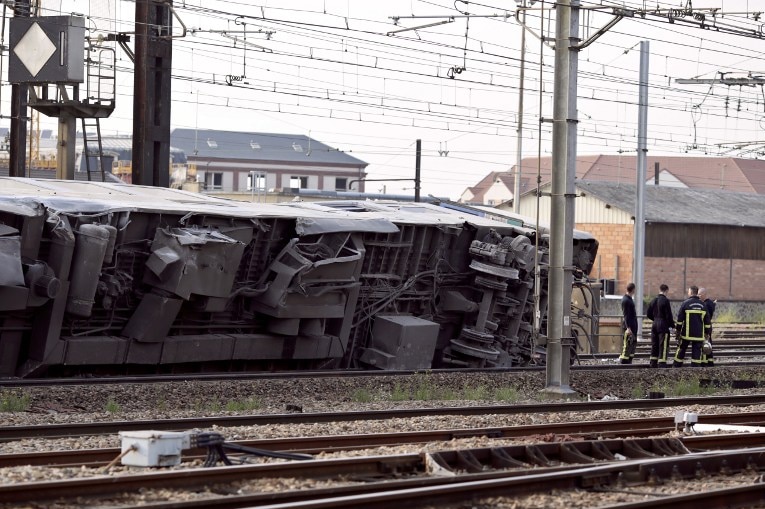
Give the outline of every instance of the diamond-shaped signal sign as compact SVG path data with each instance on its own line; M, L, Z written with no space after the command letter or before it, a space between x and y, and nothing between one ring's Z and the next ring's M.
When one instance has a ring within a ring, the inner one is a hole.
M80 83L84 81L85 26L83 17L69 16L30 17L29 18L15 17L10 20L10 44L9 81L13 83Z
M45 64L56 51L56 47L38 23L34 23L15 46L12 51L19 59L33 77L37 76L39 72Z

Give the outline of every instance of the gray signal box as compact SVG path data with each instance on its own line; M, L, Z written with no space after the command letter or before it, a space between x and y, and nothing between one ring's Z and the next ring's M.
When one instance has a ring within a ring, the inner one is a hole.
M84 17L70 16L50 16L46 17L13 17L10 21L9 83L82 83L84 79L85 23Z

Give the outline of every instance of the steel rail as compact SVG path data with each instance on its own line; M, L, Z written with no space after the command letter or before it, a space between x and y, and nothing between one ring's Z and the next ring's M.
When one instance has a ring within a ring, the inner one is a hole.
M623 476L635 483L645 483L650 479L660 478L668 479L679 473L686 478L692 478L700 465L709 472L733 471L740 472L750 468L762 468L765 461L765 448L718 453L701 453L680 457L638 459L587 467L580 466L560 471L530 473L526 475L473 480L466 476L458 476L452 483L406 489L392 489L356 495L335 496L330 498L306 500L296 503L292 501L257 506L263 509L285 509L298 507L302 509L330 509L348 508L383 509L391 507L411 507L452 505L460 501L476 501L490 497L511 497L555 490L580 490L614 484ZM706 500L703 494L694 493L696 504L683 506L698 509L698 503ZM765 492L765 485L760 485L753 496ZM721 495L712 493L710 497L723 501ZM629 507L624 503L615 507ZM668 507L664 504L650 507ZM719 507L732 507L726 503ZM223 507L241 507L234 505L227 505ZM745 497L743 489L739 496ZM634 508L644 507L637 504Z
M141 384L148 384L199 381L243 381L322 378L349 378L407 376L422 374L417 370L348 370L296 371L277 372L233 372L187 373L168 375L144 375L85 377L20 379L16 378L0 379L0 388L93 385ZM446 369L429 369L427 373L436 374L507 374L537 372L544 372L546 368L541 366L522 366L494 368ZM575 371L583 371L609 369L643 369L645 365L636 364L630 365L578 365L575 357L571 369ZM754 351L744 349L737 351L715 350L715 357L742 357L765 356L765 341L762 349ZM577 353L578 360L615 360L619 353ZM718 359L715 366L765 366L765 360L752 360L720 363ZM649 354L640 347L636 355L637 359L646 358Z
M674 509L697 509L701 506L712 508L751 507L760 507L765 497L765 483L756 483L749 485L704 491L702 494L697 492L678 495L669 495L655 498L655 499L629 503L621 502L615 505L599 506L599 509L644 509L672 507Z
M281 424L295 424L337 422L348 422L370 420L408 419L426 416L439 416L512 415L532 413L581 412L623 409L651 409L673 407L688 407L692 405L715 406L745 406L765 403L765 395L735 395L731 396L716 396L598 401L565 402L480 406L425 408L361 411L278 414L189 418L158 420L116 421L93 423L77 423L42 425L20 425L0 427L0 442L25 438L49 438L90 435L115 434L121 431L147 430L180 431L213 427L258 426ZM742 415L760 415L754 412Z
M170 375L119 376L29 379L0 379L0 388L12 388L58 386L136 384L148 384L181 382L243 381L320 378L350 378L406 376L422 374L417 370L375 371L337 370L335 371L312 371L308 372L294 371L277 372L189 373ZM542 365L521 367L454 369L432 369L427 371L432 374L516 374L534 372L544 372L546 368ZM572 371L598 371L604 369L642 369L646 367L642 364L622 365L618 364L604 365L578 365L575 357L571 366ZM743 349L739 351L715 350L715 358L732 357L743 357L747 358L761 356L765 359L765 343L763 349L754 351ZM580 360L616 360L619 353L580 353L576 356ZM765 366L765 360L727 361L722 363L717 358L715 366ZM648 352L640 350L636 353L635 359L648 358Z
M313 454L353 450L387 446L396 446L434 442L445 442L462 438L488 437L494 439L505 439L540 436L589 438L593 436L606 437L649 437L668 433L676 429L674 418L662 417L570 422L500 427L435 430L424 431L280 438L234 441L230 443L270 451L295 452ZM0 468L25 465L36 466L97 466L107 464L120 454L120 448L113 448L69 450L10 454L0 454ZM765 412L699 415L699 421L710 424L731 424L757 426L765 424ZM204 456L205 449L190 449L183 455L188 459L195 459ZM765 433L750 433L750 435L765 441ZM704 448L711 448L710 444L704 444Z
M359 480L384 474L382 482L317 490L293 490L289 492L225 497L192 501L151 504L152 508L167 507L233 507L256 506L277 502L273 507L334 507L391 507L394 503L406 507L428 503L449 502L493 495L505 496L554 489L592 488L613 483L618 479L644 483L648 478L693 477L700 466L708 472L735 472L765 468L765 448L737 449L733 451L690 453L676 448L669 440L641 440L574 442L502 448L504 455L496 456L496 448L448 453L440 459L456 473L453 477L423 477L423 458L419 455L403 455L392 457L369 457L175 471L114 477L98 477L0 486L0 500L7 502L37 502L65 497L92 497L154 488L171 489L193 488L270 477L301 477L324 478L335 476L342 479ZM459 474L466 469L461 454L476 458L519 458L537 467L509 471L504 463L499 470L474 474ZM391 474L415 476L411 479L392 481ZM548 457L555 462L576 463L574 467L561 465L545 468L553 464ZM631 459L614 462L614 451ZM595 464L582 468L581 463Z

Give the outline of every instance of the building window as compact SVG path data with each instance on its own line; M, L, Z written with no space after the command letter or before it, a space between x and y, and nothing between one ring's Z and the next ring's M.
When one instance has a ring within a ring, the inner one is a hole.
M217 148L218 146L217 142L215 140L207 138L207 145L211 148Z
M250 143L250 145L253 150L257 150L261 149L261 145L257 142L253 140L251 140Z
M294 151L299 152L303 152L303 148L302 145L296 142L293 142L292 147Z
M205 172L205 190L223 190L223 172Z
M292 176L290 179L290 188L295 189L308 189L308 176Z
M335 190L338 191L346 191L348 185L347 178L336 178L335 181Z
M248 174L247 181L247 190L265 190L266 186L266 175L252 172Z

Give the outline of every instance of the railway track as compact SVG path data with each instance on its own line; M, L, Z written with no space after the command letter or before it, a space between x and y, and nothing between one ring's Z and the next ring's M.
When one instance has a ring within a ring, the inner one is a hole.
M61 378L36 378L26 379L10 378L0 379L0 388L79 385L93 385L125 383L146 384L192 380L196 381L253 380L271 380L325 378L330 377L358 378L381 376L412 375L419 371L401 370L369 370L346 369L342 370L243 372L215 372L195 373L191 372L160 374L126 375L86 375ZM736 324L725 327L716 325L714 342L716 363L732 366L765 366L765 328L735 328L741 326ZM631 369L645 367L641 365L619 365L616 361L619 353L578 353L578 361L614 361L614 365L577 364L575 360L571 370ZM522 372L536 372L545 371L545 366L525 366L508 368L430 369L426 371L433 374L446 373L453 374ZM642 340L637 345L636 360L648 360L650 348L650 326L645 328Z
M765 328L760 326L744 327L738 324L721 324L715 323L713 326L713 340L765 340ZM651 322L644 323L641 336L643 340L650 341L650 337Z
M236 441L230 443L238 446L272 452L315 454L330 452L339 452L377 447L443 442L466 438L487 437L493 439L512 439L526 437L564 437L571 439L660 436L676 430L677 426L673 417L653 417L649 418L569 422L562 423L481 428L466 428L425 431L285 438ZM69 450L16 454L0 454L0 468L28 465L55 467L80 466L98 467L106 465L120 455L120 447L86 450ZM699 421L706 424L729 425L765 426L765 412L750 412L752 413L704 414L699 416ZM207 449L193 448L184 455L185 459L198 459L205 456ZM147 423L146 430L154 430L161 426L160 422ZM761 439L765 439L765 434L754 433Z
M758 447L763 437L750 434L718 437L619 439L547 443L446 451L427 454L409 454L288 462L270 464L188 469L114 476L98 476L64 480L0 485L0 501L18 504L41 504L55 499L57 504L75 503L124 506L131 493L174 490L206 494L201 497L180 497L171 503L152 503L154 509L169 507L289 507L297 502L303 507L390 507L395 503L410 507L500 495L509 496L556 490L588 489L595 490L608 486L644 485L670 479L698 477L700 471L725 475L765 469L765 448ZM262 492L247 485L258 479L309 478L335 482L327 488Z
M332 371L248 373L219 373L129 376L26 379L0 379L0 388L53 387L87 385L136 384L152 384L169 382L210 381L294 380L318 378L371 378L383 376L410 376L424 373L420 371ZM591 371L645 369L648 362L649 351L647 347L640 347L635 356L636 363L629 365L618 364L618 353L589 354L579 354L571 366L572 372L584 372ZM765 342L761 350L739 350L733 351L715 350L715 367L765 367ZM463 370L426 370L429 375L528 373L545 373L546 366L473 369ZM602 362L599 364L591 364L587 362Z
M397 419L409 419L418 417L452 415L456 416L507 415L600 411L622 409L645 409L675 407L686 407L695 405L710 406L739 406L765 404L765 395L748 395L705 396L674 398L604 401L559 402L501 405L378 410L367 411L273 414L171 419L148 421L125 421L38 425L17 425L0 427L0 442L28 438L49 438L105 434L116 434L121 431L129 431L150 429L167 431L239 426L265 426L275 424L290 424L363 421ZM746 413L747 418L760 414Z
M737 412L735 407L764 404L765 396L747 395L630 400L563 402L550 401L539 404L517 404L444 408L390 409L376 411L269 414L253 416L229 416L209 418L150 421L93 422L85 425L79 424L31 426L16 426L0 428L0 440L8 441L31 437L79 437L89 434L115 434L119 431L142 429L169 429L178 430L201 429L224 426L268 426L274 424L326 423L359 422L399 418L408 418L416 421L418 417L462 415L481 417L487 414L539 414L541 423L550 422L543 415L550 413L601 411L613 416L615 409L629 409L646 410L666 407L685 408L698 405L728 406L732 411L718 417L701 415L699 422L756 425L765 425L765 413ZM498 447L490 446L489 450L499 450L505 447L499 440L510 441L522 440L532 443L541 440L566 440L575 439L580 442L596 436L602 441L626 437L642 440L659 435L665 438L675 426L674 419L665 417L658 418L614 419L606 423L584 420L579 415L568 423L521 426L491 426L495 420L484 421L489 427L473 429L438 429L409 433L391 433L361 434L348 436L317 433L317 437L238 441L230 443L270 451L306 452L312 454L347 455L343 452L374 447L401 447L405 450L429 450L435 441L441 442L454 441L452 447L458 444L494 442ZM153 506L164 507L237 507L279 504L326 504L332 508L336 497L340 507L357 507L363 502L367 507L366 497L376 498L381 490L390 488L392 483L415 480L403 490L437 489L439 485L416 484L433 477L414 470L409 473L408 458L404 457L401 462L386 464L378 460L379 471L365 471L366 466L356 470L352 466L355 458L345 458L345 473L306 481L296 481L296 485L330 483L326 488L313 487L298 494L306 499L290 498L295 489L265 494L270 488L260 484L265 482L262 477L242 478L238 481L213 483L216 487L209 488L205 476L190 482L198 487L191 489L175 488L163 498L172 502L151 501ZM49 465L51 470L70 471L79 476L84 468L109 481L100 481L105 486L122 477L134 477L134 470L130 476L120 475L123 468L102 476L100 469L120 455L116 447L102 449L82 450L71 455L62 451L52 451L14 456L0 455L0 465L4 468L32 468L17 465ZM560 465L542 466L535 464L533 472L508 474L507 470L484 472L482 453L471 452L453 453L454 457L448 460L462 462L461 470L475 469L475 473L463 475L490 475L483 482L535 475L543 468L564 467ZM265 466L248 464L210 469L192 468L202 462L205 450L184 452L184 459L189 459L179 469L178 477L192 476L188 472L195 470L207 472L224 468L242 469ZM99 505L133 506L136 502L125 495L104 492L97 495ZM217 493L241 493L245 498L237 500L231 496L200 499L192 492L209 491ZM175 481L158 484L158 488L143 484L140 494L169 489ZM140 491L134 486L122 486L123 492L135 495ZM84 496L91 496L83 484L72 488ZM740 438L729 437L729 447L741 447ZM98 438L84 443L114 444L111 438L106 440ZM391 493L383 497L389 505L399 495ZM423 499L413 496L412 506L427 503ZM460 478L452 483L463 483L462 471L449 477ZM703 370L704 375L713 376L718 371L722 374L727 371ZM689 450L705 449L712 446L688 445ZM622 380L627 374L616 372L610 376ZM367 472L357 478L346 473L357 471ZM763 437L752 433L750 439L762 441ZM26 489L36 493L35 487L27 483ZM64 392L78 392L82 389L73 387ZM558 453L549 453L554 464ZM252 498L256 491L261 492L260 499ZM339 486L335 479L344 479L345 484ZM240 432L233 436L256 436ZM124 388L132 395L137 388ZM337 387L337 382L331 381L327 387ZM513 472L521 472L523 467L515 466ZM564 480L558 485L564 489L568 482ZM507 463L514 463L495 451ZM254 461L240 455L240 461ZM692 374L691 370L673 372ZM605 486L614 490L610 480ZM696 440L708 437L688 437ZM343 429L342 424L336 427L332 429ZM6 499L0 491L0 500ZM29 506L37 503L27 500ZM216 429L224 435L226 430ZM139 476L152 476L142 472ZM61 489L69 489L65 486L57 485ZM44 500L37 505L46 506ZM571 449L566 454L576 454ZM217 480L217 473L210 478ZM387 477L393 471L394 478ZM554 420L562 419L559 414ZM576 468L586 468L579 464ZM88 504L80 501L80 506ZM441 419L433 422L446 422ZM406 447L401 444L413 444Z

